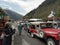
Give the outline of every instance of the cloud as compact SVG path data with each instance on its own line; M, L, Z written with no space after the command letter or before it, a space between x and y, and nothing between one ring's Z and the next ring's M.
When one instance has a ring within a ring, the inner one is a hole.
M9 9L15 10L14 11L21 13L22 15L25 15L26 13L30 12L31 10L36 9L43 1L45 1L45 0L3 0L4 2L7 2L5 3L6 5L10 5L6 7L9 7ZM1 1L0 2L1 2ZM7 4L6 4L7 3Z
M4 1L13 3L18 2L20 1L18 0L4 0Z
M12 10L12 7L7 8L11 10Z

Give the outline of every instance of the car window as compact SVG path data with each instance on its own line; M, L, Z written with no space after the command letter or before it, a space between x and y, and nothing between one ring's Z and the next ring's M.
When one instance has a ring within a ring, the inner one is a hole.
M36 25L36 30L39 30L40 29L40 25Z
M39 25L36 26L39 27Z
M58 27L60 27L60 23L59 22Z
M53 24L51 23L47 23L46 26L46 28L53 28Z
M29 26L33 29L35 29L35 25L31 25Z
M46 24L45 23L41 23L40 26L40 28L46 28Z
M59 26L57 24L53 24L53 28L57 28Z

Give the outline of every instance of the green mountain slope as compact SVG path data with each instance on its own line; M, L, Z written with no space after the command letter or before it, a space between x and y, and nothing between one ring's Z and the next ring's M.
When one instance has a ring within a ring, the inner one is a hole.
M9 16L13 19L16 20L20 20L24 17L23 16L13 11L8 9L4 9L4 10L7 14Z
M45 1L36 9L28 13L25 17L29 16L27 17L30 18L41 18L45 20L47 20L47 16L51 13L52 9L55 13L55 16L58 17L60 17L60 0L47 0Z

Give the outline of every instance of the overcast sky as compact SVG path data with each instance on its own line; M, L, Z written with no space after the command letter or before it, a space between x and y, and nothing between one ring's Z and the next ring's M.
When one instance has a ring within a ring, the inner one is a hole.
M26 14L32 10L37 8L43 1L46 1L44 0L0 0L0 6L4 9L9 9L14 11L20 14L25 15Z

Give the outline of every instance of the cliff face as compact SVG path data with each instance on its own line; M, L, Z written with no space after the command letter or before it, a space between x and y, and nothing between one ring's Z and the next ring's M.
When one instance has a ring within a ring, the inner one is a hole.
M54 13L55 11L55 16L58 17L60 17L60 0L47 0L45 1L36 9L28 13L25 17L28 16L28 18L41 18L45 20L47 20L47 17L53 9Z

